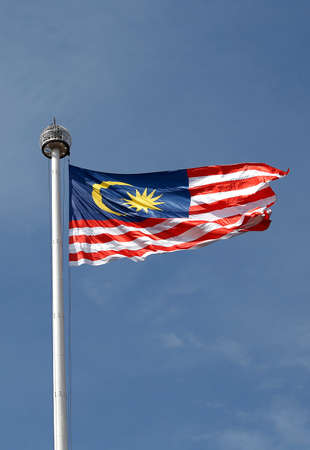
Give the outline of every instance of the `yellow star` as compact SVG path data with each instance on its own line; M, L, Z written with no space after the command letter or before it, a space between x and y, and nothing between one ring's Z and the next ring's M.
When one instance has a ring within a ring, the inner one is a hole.
M145 188L144 192L141 194L136 188L136 195L133 195L128 192L127 193L130 199L124 199L124 203L122 203L130 208L136 208L136 211L144 210L147 214L148 213L148 209L153 210L162 210L155 205L159 205L165 203L156 201L162 196L162 194L158 195L159 196L153 197L153 196L155 192L155 188L150 194L147 194L147 188Z

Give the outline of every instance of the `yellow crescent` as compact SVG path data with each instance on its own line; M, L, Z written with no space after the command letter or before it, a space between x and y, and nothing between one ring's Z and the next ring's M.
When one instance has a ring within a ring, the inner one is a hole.
M108 186L115 185L126 185L131 186L131 184L126 183L122 182L112 181L104 181L100 184L93 184L92 197L96 205L101 209L109 213L121 216L126 215L117 212L111 209L103 203L102 198L100 191L102 188L106 189L110 187Z

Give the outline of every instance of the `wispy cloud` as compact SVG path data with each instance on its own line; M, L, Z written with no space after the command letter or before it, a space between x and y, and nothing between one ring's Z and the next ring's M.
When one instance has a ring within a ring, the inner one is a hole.
M83 285L83 289L84 295L94 303L100 306L104 305L109 301L109 297L105 294L111 287L112 283L110 281L106 281L104 282L99 286L88 281L84 280Z
M241 366L245 366L249 364L250 360L248 353L245 348L242 344L232 339L228 338L218 338L214 343L207 346L208 350L218 356L221 356L228 360Z
M297 367L302 367L310 371L310 328L308 324L296 324L291 326L289 330L285 330L283 337L283 344L286 350L280 362L280 366Z
M310 447L310 417L309 412L295 404L288 401L277 401L272 407L267 417L273 426L275 431L280 435L282 440L288 444L291 444L299 448L303 448L303 446Z
M247 366L250 362L250 358L244 345L230 338L219 338L212 342L205 343L195 335L191 333L187 333L182 336L178 336L173 332L160 334L160 340L163 346L170 349L183 347L184 351L182 357L186 358L187 352L199 352L201 361L205 361L216 358L222 359L241 366Z
M165 333L167 334L162 334L160 337L160 339L164 347L171 348L178 348L184 346L184 344L183 340L176 336L176 334L172 333Z
M219 450L270 450L275 450L272 441L261 433L251 431L239 430L226 430L217 436L217 442Z
M307 450L310 445L310 417L308 412L292 401L285 399L278 399L271 402L267 411L263 410L246 412L245 414L240 414L240 411L236 411L233 421L237 424L236 427L230 427L212 432L203 432L192 435L192 440L198 442L205 441L216 450L290 450L298 448L300 450Z

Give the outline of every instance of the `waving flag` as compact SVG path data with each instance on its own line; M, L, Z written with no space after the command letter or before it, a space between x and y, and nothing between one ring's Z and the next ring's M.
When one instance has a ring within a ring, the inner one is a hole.
M127 257L135 261L143 260L150 254L202 247L220 239L226 239L244 232L266 230L270 223L270 207L275 203L276 197L269 185L270 181L283 177L288 173L264 164L245 163L232 165L203 167L172 171L141 174L116 174L97 172L70 165L70 193L69 258L71 265L89 264L94 265L104 264L114 259Z

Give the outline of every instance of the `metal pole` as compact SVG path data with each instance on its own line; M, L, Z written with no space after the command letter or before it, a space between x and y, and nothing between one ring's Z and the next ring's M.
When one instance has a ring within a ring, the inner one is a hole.
M53 375L54 397L54 450L68 450L67 425L67 412L66 405L67 401L66 388L65 361L64 321L63 288L62 245L61 214L60 187L60 170L59 157L60 151L56 148L52 150L51 159L52 200L52 257L53 301Z
M52 294L53 314L52 321L53 343L53 394L54 416L54 450L68 450L67 415L67 405L66 382L65 359L64 313L63 280L61 213L60 182L60 159L69 154L71 142L71 137L68 131L64 128L56 124L55 118L54 123L43 131L40 137L41 148L44 155L51 159L52 223Z

